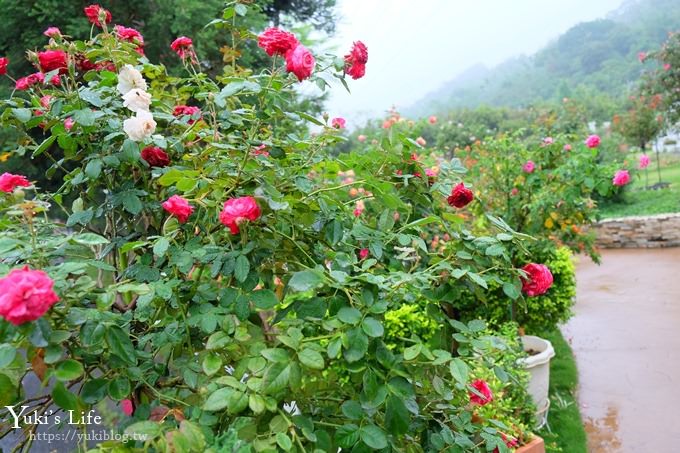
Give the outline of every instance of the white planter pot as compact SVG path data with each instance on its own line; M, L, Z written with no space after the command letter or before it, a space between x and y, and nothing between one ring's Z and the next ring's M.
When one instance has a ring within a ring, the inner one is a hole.
M547 420L548 411L550 404L549 395L549 386L550 360L555 354L552 344L548 341L539 337L526 335L521 337L523 345L525 351L533 351L538 353L521 360L525 367L530 373L530 378L528 387L528 391L532 398L537 408L536 414L537 422L537 428L544 426Z

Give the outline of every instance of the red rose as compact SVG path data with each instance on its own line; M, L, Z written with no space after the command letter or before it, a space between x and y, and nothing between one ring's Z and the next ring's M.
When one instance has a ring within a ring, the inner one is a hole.
M490 388L487 382L481 379L479 379L472 382L471 387L475 389L481 396L474 392L469 391L469 398L471 403L482 406L485 405L493 400L493 396Z
M78 54L75 58L75 65L78 71L85 72L96 69L96 64L92 62L88 59L82 54Z
M365 259L369 256L370 252L369 249L365 248L361 248L359 252L359 257L361 260Z
M106 23L110 23L112 19L111 13L97 4L93 4L84 8L85 15L86 15L89 21L99 27L103 27L102 20Z
M198 61L195 52L193 48L193 44L192 39L185 36L182 36L175 39L171 44L171 48L180 58L184 59L188 57L191 59L192 63L196 64Z
M286 70L295 74L299 81L301 81L310 77L315 67L315 59L311 52L307 48L300 44L298 44L293 50L289 50L285 55L286 61Z
M173 111L173 115L176 117L188 116L191 117L188 122L188 124L193 124L196 120L192 118L197 116L200 120L201 112L200 107L183 105L179 105L174 107Z
M473 194L471 190L465 187L463 183L460 183L454 187L450 195L447 199L449 205L458 208L463 208L473 200Z
M0 191L9 193L19 186L23 187L27 187L31 185L27 178L22 175L18 175L5 172L0 177Z
M132 416L134 413L134 403L129 399L125 399L121 401L120 406L123 413L128 416Z
M263 33L258 36L258 46L265 50L265 51L269 56L278 55L286 55L287 52L297 47L299 43L296 37L292 33L286 32L274 27L270 28L267 28Z
M546 293L553 283L553 277L548 267L543 264L530 263L525 265L522 269L527 275L527 278L522 277L522 290L528 297L538 296Z
M6 57L0 57L0 75L5 75L7 72L7 67L9 63L9 59Z
M356 41L353 46L349 54L345 55L346 73L356 80L364 76L365 74L365 66L368 60L368 53L366 45L360 41Z
M114 31L118 39L140 45L144 45L144 41L143 37L139 31L133 28L130 28L119 25L114 25Z
M227 200L224 204L223 210L219 213L219 218L221 222L230 229L231 234L239 234L239 224L240 224L246 221L255 221L260 217L261 213L260 209L253 197L247 196L239 198Z
M155 167L164 167L169 165L170 161L169 157L165 151L159 147L153 146L147 146L141 151L141 155L142 159L146 161L150 166Z
M180 223L185 223L188 219L192 213L194 209L189 203L186 199L177 195L172 195L169 199L162 203L162 207L168 212L172 215L176 217Z
M47 50L49 51L38 52L38 58L41 70L46 73L58 69L60 74L63 74L67 72L67 57L66 53L60 50Z
M0 316L16 326L40 318L60 299L52 289L54 282L46 273L40 270L31 270L26 266L22 269L14 269L6 276L0 279Z
M26 90L32 87L37 84L44 82L44 74L40 72L35 73L16 80L15 87L18 90Z

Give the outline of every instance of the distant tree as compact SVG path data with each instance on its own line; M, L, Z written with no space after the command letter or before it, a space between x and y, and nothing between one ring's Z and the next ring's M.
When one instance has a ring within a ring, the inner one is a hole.
M643 81L642 88L646 93L661 96L663 100L663 104L670 127L675 127L680 121L680 32L669 33L667 41L661 46L660 50L650 53L646 58L657 61L656 67L647 74L647 78Z

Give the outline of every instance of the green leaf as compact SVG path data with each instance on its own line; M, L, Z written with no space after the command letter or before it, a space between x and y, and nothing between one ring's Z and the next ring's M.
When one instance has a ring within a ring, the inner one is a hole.
M279 447L285 451L290 451L292 447L292 443L291 439L284 433L280 432L276 434L276 441Z
M128 334L123 331L120 327L114 325L108 327L106 331L105 338L111 352L129 365L137 365L137 358L133 344Z
M361 320L362 315L360 311L356 308L350 307L345 306L340 309L337 314L338 319L344 323L354 325L358 324Z
M504 254L505 252L505 247L504 247L500 244L494 244L488 247L487 247L485 251L485 255L490 256L499 256Z
M236 279L240 282L244 282L247 278L250 270L250 264L246 256L242 255L239 255L235 263L234 275Z
M306 348L298 352L298 357L301 363L307 367L313 369L321 370L324 369L324 359L320 353L310 348Z
M0 374L0 404L4 406L12 404L16 399L18 395L18 390L9 377L4 374Z
M109 240L97 234L93 233L82 233L73 237L73 241L79 244L90 246L108 244Z
M92 180L96 180L101 173L102 165L102 161L99 159L91 159L87 164L84 171L88 178Z
M348 400L341 405L341 409L344 415L348 418L352 420L359 420L363 418L365 414L364 410L361 406L361 404L356 401Z
M81 90L79 94L80 98L86 101L96 107L101 107L103 104L100 94L96 91L87 88Z
M118 401L122 400L126 398L130 395L131 389L129 380L125 377L120 376L110 381L108 387L108 393L111 398Z
M327 349L327 353L328 357L332 359L336 358L339 354L342 346L342 338L338 337L333 339L328 343Z
M77 224L85 225L91 221L93 216L93 211L90 209L86 209L88 210L74 212L70 215L65 226L70 227L74 226Z
M203 406L203 410L210 411L218 411L223 409L227 407L229 403L229 398L235 391L234 389L227 387L216 390L212 393L207 399Z
M226 333L222 331L219 331L212 334L208 339L206 343L206 349L209 350L217 349L221 349L231 342L231 337Z
M229 414L237 414L241 412L247 408L249 401L248 397L245 392L237 391L233 391L228 397L228 402L227 407Z
M2 343L4 344L0 344L0 368L4 368L8 366L15 359L17 352L16 348L12 345L7 343Z
M251 293L251 299L254 303L256 307L263 310L270 309L276 306L279 302L274 292L270 290L262 289L264 290L258 290Z
M485 289L489 289L486 281L478 274L470 272L468 272L467 275L473 282L482 287Z
M266 408L266 404L264 399L261 395L251 394L248 399L248 405L252 411L256 414L260 414L264 412Z
M153 247L153 254L158 257L160 257L164 256L168 249L170 244L168 239L165 237L161 237L156 240L156 241Z
M32 117L32 112L30 109L26 108L14 108L13 107L12 112L14 115L20 122L25 123L29 121Z
M387 399L385 415L385 426L390 433L394 435L404 434L408 432L410 421L409 413L402 399L396 395L392 395Z
M276 362L268 367L263 377L263 386L265 393L272 394L280 391L287 387L291 378L291 363L286 363Z
M483 321L478 319L474 319L468 323L468 328L473 332L480 332L486 329L486 323Z
M368 350L369 339L360 328L354 327L346 332L343 336L343 344L345 348L343 354L346 361L351 363L359 360L364 357Z
M217 355L212 353L205 356L202 362L202 368L206 375L211 376L221 369L222 365L222 359Z
M468 374L469 370L467 364L459 358L454 358L450 363L450 371L453 378L458 382L462 384L466 384L468 379Z
M318 272L310 270L307 270L294 273L288 283L288 286L295 291L305 291L313 289L318 287L322 285L323 281L322 276Z
M354 424L346 424L337 429L335 435L335 440L339 446L345 449L349 449L355 445L359 440L360 435L358 426Z
M80 395L83 401L88 404L94 404L102 400L106 395L108 381L105 379L92 379L85 382L82 386Z
M55 140L56 140L57 136L53 135L43 141L34 151L32 155L33 159L34 158L40 155L46 151L52 144Z
M418 357L421 351L423 346L422 343L417 343L405 349L404 349L403 353L404 357L404 359L408 361L413 360Z
M51 393L53 401L58 406L65 410L76 410L78 405L78 400L76 396L72 392L68 391L62 382L57 382L54 387Z
M260 350L260 354L269 361L274 362L286 363L290 361L290 356L287 350L280 348L268 348Z
M134 192L130 191L127 191L119 194L120 200L125 210L131 214L136 215L140 213L143 207L142 203L138 196Z
M244 16L247 14L247 10L248 10L246 5L239 3L237 3L234 7L235 12L240 16Z
M362 328L365 333L369 336L374 337L381 337L384 333L384 329L382 323L374 318L370 317L366 317L362 322Z
M384 431L377 426L372 424L364 426L360 429L360 438L365 444L371 448L378 450L382 449L387 447L387 437Z
M515 300L520 296L520 292L519 285L516 283L505 282L503 285L503 291L507 296L513 300Z
M76 122L82 126L92 126L96 123L96 118L92 110L88 108L85 109L77 110L73 113L73 118Z
M72 359L68 359L63 361L56 366L55 373L56 378L61 381L70 381L76 379L82 375L84 371L83 365L79 362Z
M146 420L144 421L137 422L129 426L124 430L125 434L131 437L136 436L141 439L146 440L150 440L159 436L162 432L162 427L159 423L151 421Z

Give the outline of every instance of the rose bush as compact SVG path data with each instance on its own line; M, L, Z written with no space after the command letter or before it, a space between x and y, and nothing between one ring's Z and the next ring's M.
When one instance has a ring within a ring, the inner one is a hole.
M5 176L0 202L0 284L5 290L0 301L0 398L3 405L28 403L31 412L43 413L53 404L64 410L107 409L106 401L119 402L126 415L114 428L143 436L143 441L98 446L98 451L339 451L403 450L412 451L509 451L507 439L522 437L524 426L503 394L525 392L504 354L509 348L500 337L474 338L486 328L481 321L459 322L452 310L452 295L462 288L484 291L494 282L512 287L517 298L526 274L509 259L522 254L525 237L495 216L484 217L492 226L481 236L464 227L459 212L474 200L460 178L466 170L457 159L440 164L435 181L413 157L420 146L399 131L390 131L370 150L334 158L327 150L344 139L335 127L299 108L296 84L307 77L324 88L330 79L358 78L366 73L367 47L358 41L345 59L313 54L288 33L265 31L258 41L274 55L271 70L256 74L235 65L215 80L200 72L190 38L182 37L169 45L186 67L187 77L172 77L138 53L139 42L109 28L110 13L90 5L86 17L102 31L87 41L50 42L48 51L64 53L65 59L1 105L0 121L24 133L15 152L53 162L50 173L59 169L66 174L58 191L46 193L18 175ZM415 303L438 329L428 339L421 330L388 339L385 326L390 314ZM252 6L233 2L218 24L254 41L258 37L237 22ZM432 226L444 229L451 240L443 250L428 246L421 236ZM50 386L44 395L28 398L21 384L29 372ZM488 390L495 394L480 407L473 403ZM43 139L35 142L27 132L40 127ZM320 127L320 133L310 134L310 123ZM446 201L455 192L455 210ZM48 108L39 100L50 95ZM30 449L30 435L21 446Z

